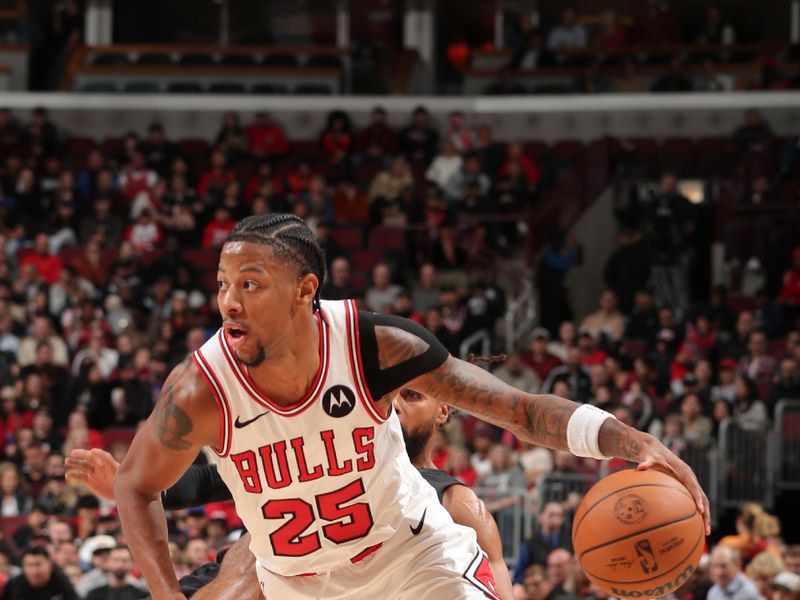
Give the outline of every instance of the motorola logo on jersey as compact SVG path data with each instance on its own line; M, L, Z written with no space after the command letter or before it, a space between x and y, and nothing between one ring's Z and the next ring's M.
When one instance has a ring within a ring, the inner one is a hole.
M330 416L336 418L343 418L350 414L355 407L356 401L354 392L348 387L341 385L335 385L325 391L322 401L323 410Z

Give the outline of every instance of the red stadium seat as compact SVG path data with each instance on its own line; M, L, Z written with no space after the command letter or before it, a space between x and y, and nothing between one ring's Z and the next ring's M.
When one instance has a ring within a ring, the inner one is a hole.
M631 166L642 175L648 177L654 177L660 175L656 167L656 162L658 150L658 145L654 139L648 138L629 138L622 141L625 162Z
M183 258L197 269L201 274L210 271L216 276L216 272L218 264L219 253L218 249L200 248L185 249L183 253Z
M101 145L101 150L106 158L115 157L123 152L124 142L122 138L114 137L109 137L104 140Z
M728 170L728 158L730 145L731 143L729 139L721 137L712 137L698 140L696 147L696 151L695 170L697 174L702 174L706 176L722 174Z
M548 151L548 147L546 143L539 141L528 141L523 143L522 148L524 154L538 162Z
M383 251L372 249L367 249L354 252L351 258L351 264L354 269L367 271L372 269L376 265L385 259L385 255Z
M73 159L79 157L84 158L88 153L96 148L97 144L95 140L87 137L72 137L65 144L65 150L68 157Z
M402 229L383 227L375 227L370 234L369 248L377 250L390 250L401 251L405 250L405 233Z
M300 159L315 160L320 158L320 151L319 142L316 140L306 140L302 141L295 141L290 143L290 154Z
M178 142L178 148L181 155L191 162L195 162L199 160L205 160L208 158L209 150L209 145L206 140L198 138L187 138Z
M659 168L662 172L666 170L673 170L679 177L691 174L695 163L695 146L693 140L689 138L676 138L666 139L659 149L658 158Z
M334 242L344 249L351 250L361 249L363 245L364 236L361 228L355 227L338 227L330 230L329 235Z

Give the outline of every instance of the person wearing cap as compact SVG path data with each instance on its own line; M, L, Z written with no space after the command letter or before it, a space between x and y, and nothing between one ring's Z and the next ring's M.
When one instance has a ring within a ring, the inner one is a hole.
M117 546L109 551L107 580L106 584L93 590L86 596L86 600L138 600L147 596L147 591L130 583L132 569L134 565L131 553L127 546Z
M524 354L522 357L523 362L532 369L533 369L541 381L545 381L553 369L561 365L561 361L556 357L548 352L548 345L550 341L550 333L545 327L538 327L533 330L530 338L531 342L530 353Z
M93 590L107 584L108 557L111 549L117 546L115 539L108 535L99 535L86 539L79 550L79 557L82 565L92 567L81 579L76 590L81 598L85 597Z
M770 587L773 591L771 600L796 600L800 599L800 575L789 571L784 571L777 574L770 582Z
M718 384L714 385L711 390L711 400L712 404L722 400L732 404L735 398L735 380L737 364L735 360L731 358L725 358L718 362Z

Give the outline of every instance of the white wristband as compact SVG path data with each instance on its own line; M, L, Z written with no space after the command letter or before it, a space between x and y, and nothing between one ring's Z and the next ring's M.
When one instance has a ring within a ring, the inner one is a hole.
M602 454L599 447L599 432L604 422L609 418L616 418L612 414L593 405L583 404L576 409L570 418L567 428L567 443L570 450L575 456L594 458L600 460L610 458Z

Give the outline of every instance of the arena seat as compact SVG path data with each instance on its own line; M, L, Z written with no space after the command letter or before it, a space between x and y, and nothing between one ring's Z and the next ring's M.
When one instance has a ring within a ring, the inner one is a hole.
M327 85L321 84L304 83L302 84L298 84L295 88L295 93L303 95L329 95L333 93L331 88Z
M374 227L370 233L369 244L369 249L380 250L385 250L404 251L406 246L405 239L405 232L401 229L385 227Z
M124 144L122 137L109 137L104 140L101 144L101 150L104 155L112 157L116 156L122 152Z
M108 53L101 53L97 54L93 57L92 64L99 66L113 66L130 65L132 62L130 58L126 53L118 52L112 52Z
M283 84L267 83L260 84L256 84L251 88L252 93L257 94L287 94L290 92L289 87Z
M149 94L158 93L161 91L160 85L154 81L133 81L125 84L123 88L124 92L129 93Z
M659 149L658 154L658 166L661 171L668 170L674 170L678 176L685 176L693 170L695 162L695 148L694 141L689 138L680 138L676 137L665 140Z
M354 269L358 270L369 271L377 264L385 260L385 255L383 251L372 249L354 251L351 257L351 264Z
M700 138L696 145L695 170L698 173L702 173L708 175L719 175L727 171L727 160L728 150L730 143L729 139L721 137Z
M209 144L205 139L197 138L187 138L178 142L177 146L182 156L184 156L193 162L206 158L209 152Z
M119 87L113 82L99 81L94 81L90 82L86 82L78 87L78 92L89 93L115 93L119 91Z
M65 152L67 156L86 155L97 147L95 140L87 137L72 137L65 142Z
M211 55L204 53L187 53L181 55L178 60L178 64L186 66L204 66L213 65L215 62Z
M331 229L329 234L332 240L342 248L348 250L362 249L364 237L361 227L336 227Z
M204 89L202 85L198 83L188 82L172 82L167 85L166 90L168 93L181 94L198 94L203 93Z
M173 59L169 54L163 53L143 53L137 58L136 64L150 66L167 66L173 64Z
M297 57L293 54L283 53L267 53L262 60L262 66L281 67L297 67L299 64Z
M256 66L257 62L256 58L250 54L245 54L233 53L231 54L225 54L221 57L220 62L221 65L236 66Z
M208 90L210 93L223 94L242 94L246 92L246 90L243 84L234 82L217 82L209 85Z
M338 55L328 54L317 54L309 57L304 66L318 68L342 68L342 60Z

